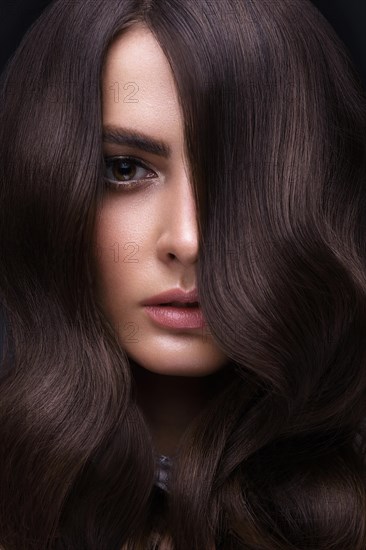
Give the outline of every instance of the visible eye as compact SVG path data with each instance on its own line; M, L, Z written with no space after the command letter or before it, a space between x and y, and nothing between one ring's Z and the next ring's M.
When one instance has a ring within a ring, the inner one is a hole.
M111 157L105 156L104 158L106 170L105 184L109 187L119 190L131 189L133 187L140 187L141 183L146 183L147 180L158 177L156 173L146 166L140 161L133 157L125 156L115 156ZM143 175L144 172L148 172L148 175Z

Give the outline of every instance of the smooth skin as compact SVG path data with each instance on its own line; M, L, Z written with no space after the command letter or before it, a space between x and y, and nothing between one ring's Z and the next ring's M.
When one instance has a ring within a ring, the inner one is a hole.
M171 68L161 48L149 29L139 23L132 26L115 40L108 51L103 74L103 127L112 127L142 133L148 137L165 143L171 151L169 158L129 145L104 142L103 156L132 156L148 168L136 165L131 159L125 165L118 161L106 171L107 176L121 186L134 181L134 186L129 189L106 188L96 228L95 242L97 251L96 293L107 317L118 334L119 340L132 362L138 389L139 401L151 428L157 451L168 455L174 453L179 439L187 425L217 390L226 374L224 367L229 361L206 328L181 330L158 327L147 315L141 302L166 290L179 287L186 291L196 287L196 268L199 250L195 200L189 179L184 146L183 121Z

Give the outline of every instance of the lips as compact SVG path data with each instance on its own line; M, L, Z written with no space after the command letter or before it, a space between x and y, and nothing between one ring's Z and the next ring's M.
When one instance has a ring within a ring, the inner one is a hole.
M189 308L181 303L178 307L173 305L157 305L145 306L145 312L155 324L166 329L175 329L179 330L194 329L202 329L205 325L205 321L201 309L198 304L195 308L191 303Z
M186 307L190 308L199 307L199 303L197 302L185 302L173 301L175 302L165 303L158 304L161 306L182 307Z
M142 305L147 306L165 306L188 307L192 307L192 303L197 307L199 306L199 300L198 296L197 289L195 288L189 291L185 291L178 287L163 292L148 299L144 301Z

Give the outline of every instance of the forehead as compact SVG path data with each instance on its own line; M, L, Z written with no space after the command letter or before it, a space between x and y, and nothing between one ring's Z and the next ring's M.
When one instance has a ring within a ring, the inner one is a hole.
M141 24L129 28L113 42L107 53L103 73L103 124L121 125L133 128L137 131L157 133L161 135L162 131L167 139L176 140L182 128L182 123L180 109L174 81L170 66L160 46L151 32Z

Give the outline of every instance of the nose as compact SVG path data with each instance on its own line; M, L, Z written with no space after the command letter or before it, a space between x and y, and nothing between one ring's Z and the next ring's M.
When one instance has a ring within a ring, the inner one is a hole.
M162 230L157 245L157 249L159 259L164 262L169 263L173 262L181 264L185 267L189 267L197 262L198 254L198 230L196 204L193 191L186 171L183 167L180 175L173 177L171 185L166 185L166 194L163 199L161 224Z

